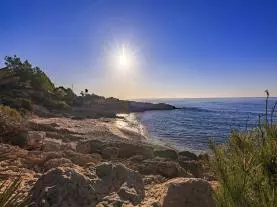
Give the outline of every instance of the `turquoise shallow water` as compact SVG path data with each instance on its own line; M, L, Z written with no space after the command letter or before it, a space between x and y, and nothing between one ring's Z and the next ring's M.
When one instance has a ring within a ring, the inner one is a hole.
M170 111L149 111L136 114L137 121L133 122L133 118L129 119L134 125L138 124L142 125L135 127L141 130L143 128L144 132L151 140L163 143L179 149L185 149L195 151L207 151L209 140L214 140L219 143L224 143L230 134L232 129L238 129L242 130L246 129L250 129L257 126L259 114L263 114L265 111L265 98L213 98L211 99L177 99L139 100L155 103L163 102L183 108ZM271 98L269 102L269 109L271 109L277 98ZM275 120L276 118L277 112L275 115Z

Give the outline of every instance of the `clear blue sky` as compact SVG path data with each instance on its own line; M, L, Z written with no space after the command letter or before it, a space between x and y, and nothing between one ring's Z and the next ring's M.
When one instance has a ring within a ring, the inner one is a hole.
M70 88L73 83L76 93L85 88L101 95L125 98L188 97L209 97L264 96L263 92L267 87L275 97L277 94L277 1L257 0L220 0L216 1L208 0L62 0L0 0L0 57L16 54L24 59L26 58L43 69L57 85L64 85ZM123 45L128 49L127 56L133 55L133 61L126 68L121 70L114 59Z

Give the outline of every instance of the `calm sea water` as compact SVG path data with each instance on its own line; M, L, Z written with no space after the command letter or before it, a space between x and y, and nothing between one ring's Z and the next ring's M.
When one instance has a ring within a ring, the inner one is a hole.
M141 113L129 115L126 119L132 127L143 128L145 135L155 142L160 142L164 144L169 145L180 150L205 151L208 149L209 140L214 140L219 143L225 142L229 135L232 129L247 129L257 126L259 114L263 114L265 111L265 98L213 98L211 99L170 99L148 100L142 100L154 103L164 102L182 108L182 109L168 111L149 111ZM269 105L270 110L277 98L270 98Z

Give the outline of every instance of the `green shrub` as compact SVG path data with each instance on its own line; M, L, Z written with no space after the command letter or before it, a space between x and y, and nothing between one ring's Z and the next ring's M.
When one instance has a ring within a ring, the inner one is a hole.
M0 106L0 137L2 141L13 144L17 145L22 146L26 143L26 125L24 120L18 111L7 106Z
M32 111L32 104L30 100L28 99L21 99L21 106L24 110L25 109L29 111Z
M233 131L229 140L225 145L217 145L213 143L210 145L214 155L211 160L211 165L215 173L219 183L219 188L215 193L215 197L217 201L217 206L232 207L245 207L249 206L266 207L277 206L277 125L272 122L270 124L266 118L265 124L261 124L254 130L241 132L237 131Z

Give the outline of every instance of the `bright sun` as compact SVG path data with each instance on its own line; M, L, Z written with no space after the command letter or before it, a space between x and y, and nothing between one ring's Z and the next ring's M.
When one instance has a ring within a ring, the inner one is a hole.
M124 67L128 65L128 59L127 59L125 54L121 54L119 57L119 62L120 66L123 66Z
M118 57L118 63L121 68L126 68L131 66L131 57L128 55L124 46L122 46L120 53Z

